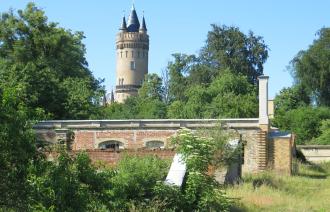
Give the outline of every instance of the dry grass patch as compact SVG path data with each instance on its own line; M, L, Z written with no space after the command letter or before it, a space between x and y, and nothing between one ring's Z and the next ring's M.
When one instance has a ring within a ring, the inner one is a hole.
M235 205L233 206L232 211L297 211L302 212L317 211L321 212L326 211L330 211L330 162L318 165L308 164L298 164L298 173L295 175L290 177L286 176L281 176L271 172L267 172L252 176L253 175L245 176L240 185L230 186L226 189L227 195L237 200Z

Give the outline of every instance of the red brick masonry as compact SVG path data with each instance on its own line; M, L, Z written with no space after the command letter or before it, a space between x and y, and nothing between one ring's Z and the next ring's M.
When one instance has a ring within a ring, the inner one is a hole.
M86 152L89 156L93 163L100 161L104 162L109 165L115 165L122 157L127 155L130 156L136 156L141 157L145 156L152 155L156 156L162 159L171 159L175 156L175 151L173 150L168 149L160 150L162 149L150 150L141 149L137 150L124 150L120 151L108 150L101 150L95 149L97 150L87 150L83 151ZM56 157L57 153L48 153L47 156L48 158L52 158ZM71 151L70 153L74 154L74 155L82 151Z

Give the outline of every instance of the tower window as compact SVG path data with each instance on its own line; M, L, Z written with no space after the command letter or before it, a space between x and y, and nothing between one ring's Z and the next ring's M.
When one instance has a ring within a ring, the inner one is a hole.
M118 82L119 80L119 85L123 85L124 78L119 78L119 79Z
M134 52L132 50L131 55L133 59L134 57Z
M126 59L128 55L128 51L126 51Z
M120 52L120 56L122 59L122 52Z
M135 61L131 61L130 65L131 69L131 70L135 70L136 68L136 66Z

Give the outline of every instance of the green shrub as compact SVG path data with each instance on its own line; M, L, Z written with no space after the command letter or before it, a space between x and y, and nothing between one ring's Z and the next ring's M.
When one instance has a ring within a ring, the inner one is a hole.
M75 158L70 156L67 152L62 151L56 160L52 162L43 160L34 166L30 167L29 181L31 189L29 206L31 211L87 211L104 208L110 208L111 199L110 199L108 194L111 189L111 185L110 180L113 173L109 171L98 171L93 167L87 153L79 153Z
M320 129L321 133L322 134L318 137L312 140L311 144L326 145L330 145L330 119L328 119L323 121L322 121Z
M185 204L181 210L188 211L226 211L229 209L230 201L225 196L219 184L207 173L209 165L214 161L218 149L215 141L211 138L198 136L188 129L183 129L178 132L177 136L172 137L172 143L176 148L177 152L181 153L187 165L187 170L186 181L182 189L182 193Z
M115 170L116 174L111 180L112 186L113 184L112 196L114 203L113 207L119 210L124 210L128 208L131 202L149 202L154 196L154 188L158 181L163 181L165 178L170 164L166 161L162 160L155 156L137 157L127 156L121 159Z

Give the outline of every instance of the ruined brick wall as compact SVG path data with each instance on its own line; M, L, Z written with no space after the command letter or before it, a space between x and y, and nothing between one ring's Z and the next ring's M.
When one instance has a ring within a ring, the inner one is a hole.
M233 132L234 137L230 137L235 140L241 139L244 145L242 173L252 173L264 170L268 167L284 172L291 170L291 143L287 139L284 134L272 132L266 133L260 125L258 119L228 119L218 120L212 119L170 120L74 120L44 121L35 126L37 131L38 139L46 142L55 143L65 140L67 141L72 140L70 146L73 151L83 150L94 151L90 153L92 158L98 158L101 160L110 161L109 163L119 157L116 153L108 153L103 149L112 148L110 143L121 143L117 150L139 150L147 149L149 142L160 143L167 149L171 136L177 133L180 128L185 127L193 130L200 129L213 129L219 126L220 122L225 131L230 133ZM269 134L272 134L270 140L268 140ZM71 137L72 133L75 136ZM284 138L281 140L277 139Z
M257 146L259 139L259 133L258 135L259 130L251 130L247 131L239 131L242 136L242 140L244 145L243 154L244 154L243 158L242 173L257 172L258 170L258 146Z
M98 149L98 145L103 142L108 141L118 141L123 143L125 149L137 149L145 147L146 143L149 141L159 141L164 142L165 147L169 142L169 138L177 132L177 130L170 130L172 129L164 130L137 129L127 130L78 130L74 131L75 138L72 144L72 150L89 150Z
M121 159L126 156L135 156L139 157L150 156L155 156L160 158L161 159L165 159L172 160L175 154L175 151L171 149L155 149L153 150L141 149L137 151L135 150L130 150L116 151L109 149L111 150L103 150L98 149L94 150L84 150L89 156L89 157L93 163L101 162L106 164L109 165L113 165L117 164L120 160ZM58 153L54 152L47 152L46 154L47 158L51 160L55 159L58 155ZM72 155L76 155L83 150L77 150L76 151L72 151L68 152Z
M292 169L292 137L276 137L274 138L270 138L268 148L269 146L268 153L268 166L269 168L274 170L278 173L284 174L291 175Z

